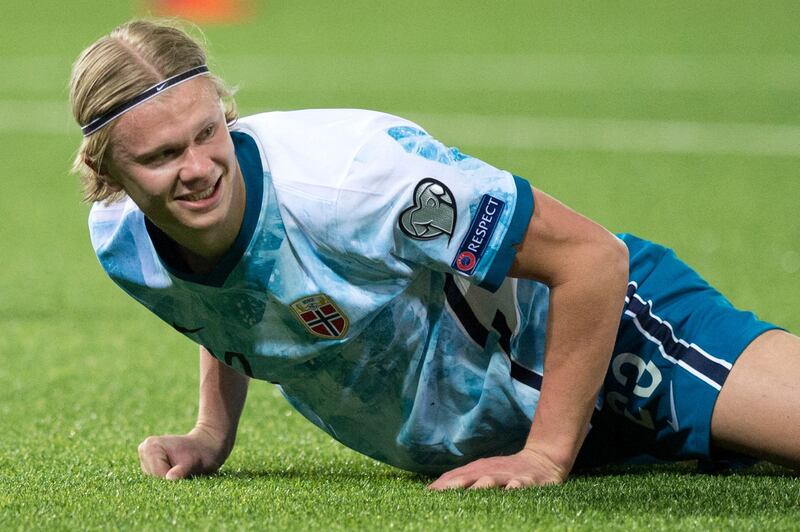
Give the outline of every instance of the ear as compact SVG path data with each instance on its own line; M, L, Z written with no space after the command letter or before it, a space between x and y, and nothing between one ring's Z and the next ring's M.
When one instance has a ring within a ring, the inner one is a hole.
M99 178L103 181L105 185L115 192L121 191L122 187L117 183L113 179L103 168L98 168L96 162L88 158L84 158L84 163L96 173Z

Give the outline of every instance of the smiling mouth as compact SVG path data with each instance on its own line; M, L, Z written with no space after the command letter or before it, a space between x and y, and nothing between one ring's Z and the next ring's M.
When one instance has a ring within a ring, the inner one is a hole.
M203 190L189 194L186 194L179 197L176 199L193 202L200 201L208 198L213 195L217 188L221 180L221 176L213 185Z

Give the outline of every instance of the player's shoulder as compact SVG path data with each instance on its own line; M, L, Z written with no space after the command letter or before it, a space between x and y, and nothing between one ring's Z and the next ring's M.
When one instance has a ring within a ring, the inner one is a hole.
M236 127L245 129L269 139L274 136L289 137L296 134L303 137L314 136L331 136L340 139L340 144L359 140L379 130L398 125L412 124L409 120L384 112L362 109L302 109L302 110L266 112L241 118L236 122Z
M130 198L126 197L118 201L108 204L96 203L92 206L89 217L89 226L91 242L98 260L103 268L113 280L131 294L140 286L166 286L167 277L158 259L147 232L144 215Z
M375 137L395 128L416 127L412 122L397 116L376 111L353 109L311 109L304 110L264 113L243 118L236 123L235 130L244 132L254 137L263 153L275 187L279 189L286 187L302 186L308 194L320 187L336 187L341 181L364 145Z
M122 199L108 204L101 202L94 203L91 208L88 221L91 241L96 253L100 253L103 248L108 246L111 241L123 231L131 232L139 225L143 225L143 216L137 205L128 196Z

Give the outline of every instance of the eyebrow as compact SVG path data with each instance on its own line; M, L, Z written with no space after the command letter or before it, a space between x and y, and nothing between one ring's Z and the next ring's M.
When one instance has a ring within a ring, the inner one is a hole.
M153 157L157 155L164 150L178 147L184 143L172 141L161 144L156 147L145 152L140 154L131 154L132 159L137 162L144 162Z
M180 147L186 143L179 141L167 141L139 154L134 154L127 150L126 150L134 161L139 162L143 162L150 158L155 156L160 152L166 149ZM217 123L217 116L209 116L198 123L202 124L198 129L199 132L205 129L208 125Z

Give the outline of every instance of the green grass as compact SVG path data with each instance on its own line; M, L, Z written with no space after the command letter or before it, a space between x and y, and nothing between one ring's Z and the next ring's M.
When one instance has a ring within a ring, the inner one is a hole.
M0 217L0 529L56 528L249 528L484 529L559 528L582 529L796 529L800 514L800 483L782 470L767 465L722 477L696 475L691 464L613 469L575 478L563 486L512 492L427 493L424 479L377 463L346 450L300 418L269 384L253 384L235 450L219 476L171 484L140 475L135 446L147 435L188 430L196 413L196 348L134 303L106 279L92 254L76 180L66 174L80 135L68 119L65 88L70 63L86 43L135 13L126 2L88 2L68 8L61 2L42 0L0 19L0 158L3 162ZM800 10L795 2L487 2L483 1L329 2L265 1L248 25L207 28L218 71L240 86L239 101L244 112L305 107L367 107L418 117L432 133L470 153L519 174L613 230L631 232L669 245L738 304L795 331L800 330L800 225L797 221L800 148L781 156L725 148L742 140L726 129L730 124L785 125L789 141L800 127ZM611 138L607 148L590 145L581 129L559 133L565 145L525 141L559 132L521 129L507 148L487 134L515 117L571 121L689 122L703 126L697 143L721 148L697 151L631 148L634 137ZM456 128L454 115L466 115L475 127Z

